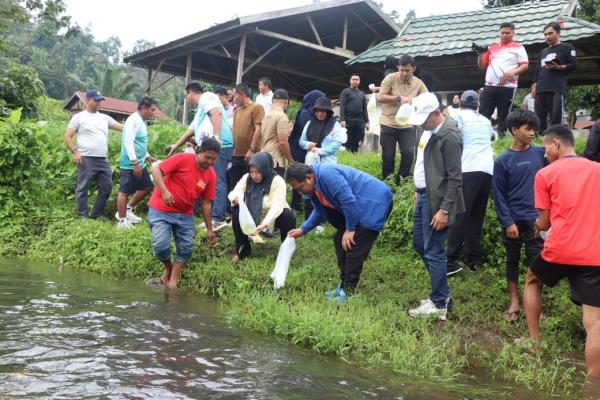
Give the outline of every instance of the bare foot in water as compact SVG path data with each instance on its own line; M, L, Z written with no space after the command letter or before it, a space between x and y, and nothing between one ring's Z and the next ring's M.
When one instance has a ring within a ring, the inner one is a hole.
M166 288L171 289L177 289L177 281L175 281L171 279L165 286Z
M162 284L167 284L169 282L170 278L170 271L166 270L165 271L161 277L160 279Z

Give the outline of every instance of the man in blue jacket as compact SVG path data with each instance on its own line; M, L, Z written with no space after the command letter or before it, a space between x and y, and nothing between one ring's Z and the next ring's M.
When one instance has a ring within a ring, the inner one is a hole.
M285 178L292 188L309 197L314 208L309 218L299 228L289 231L288 236L298 238L309 232L324 221L327 221L338 230L334 236L334 243L340 275L340 284L333 290L325 293L326 297L342 302L346 301L357 285L363 266L378 235L383 230L385 222L391 211L393 196L388 186L379 180L365 173L350 167L331 163L322 163L310 167L302 163L294 163L287 168Z

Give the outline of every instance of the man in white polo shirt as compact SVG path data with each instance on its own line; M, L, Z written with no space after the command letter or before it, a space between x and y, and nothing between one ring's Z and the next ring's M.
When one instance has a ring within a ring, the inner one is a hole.
M500 25L500 42L488 46L487 51L478 53L478 63L481 69L486 69L485 85L480 98L479 113L489 119L490 119L497 107L498 131L501 136L506 130L506 119L518 85L518 76L525 73L528 68L528 57L524 47L513 40L515 27L512 23L505 22Z
M73 116L64 135L64 140L73 157L73 161L78 167L76 194L77 216L82 219L88 218L88 187L91 181L95 181L98 187L98 193L90 216L95 219L101 214L112 189L112 171L107 159L108 153L108 129L122 131L122 125L109 116L98 112L101 103L105 98L95 89L86 91L86 109ZM73 135L77 135L77 145L73 140Z

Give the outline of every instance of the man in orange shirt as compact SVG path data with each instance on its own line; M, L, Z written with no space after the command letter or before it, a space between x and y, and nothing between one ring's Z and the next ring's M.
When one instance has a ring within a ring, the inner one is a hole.
M597 202L600 197L600 165L584 158L576 157L573 133L567 128L561 125L553 125L545 131L543 144L546 156L551 164L537 172L535 179L535 206L539 213L539 217L536 221L536 233L546 232L543 251L533 262L527 274L524 296L524 303L530 338L539 344L539 321L541 306L540 282L550 287L555 286L563 277L569 280L571 301L583 308L583 323L587 336L585 350L585 359L589 379L600 381L600 231L600 212L597 207Z

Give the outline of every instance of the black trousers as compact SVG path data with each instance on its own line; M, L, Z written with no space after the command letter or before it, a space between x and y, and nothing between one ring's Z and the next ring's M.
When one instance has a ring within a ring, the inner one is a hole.
M247 235L242 232L239 220L239 207L235 205L232 209L232 226L235 238L236 251L241 259L248 257L251 253L251 243ZM287 236L288 232L296 227L296 220L292 211L288 208L284 208L283 212L280 215L275 221L275 228L280 230L280 240L283 242Z
M481 254L481 249L480 242L482 233L482 229L492 183L492 176L484 172L467 172L462 174L463 183L462 188L465 205L465 212L457 215L454 224L450 225L447 241L447 259L448 263L454 263L459 261L462 248L464 255L464 262L468 265L476 265L480 262Z
M497 107L498 132L503 135L507 129L506 126L506 118L510 110L510 109L516 88L489 86L485 86L481 94L480 99L479 113L489 119L490 119Z
M244 160L244 156L232 156L232 165L229 171L229 185L232 190L236 185L242 177L245 174L249 172L249 165Z
M505 229L502 230L502 240L506 250L506 277L508 282L517 283L519 278L519 266L521 258L521 247L525 246L526 265L531 266L534 260L541 252L543 248L543 239L535 237L534 225L534 221L514 221L519 231L519 235L518 239L511 239L507 237Z
M399 145L401 158L399 168L396 177L396 183L402 178L410 176L410 169L415 155L416 137L416 131L414 127L406 128L394 128L382 125L380 133L380 142L382 149L382 176L384 180L390 175L394 174L395 166L396 146Z
M342 247L342 238L346 228L338 229L333 239L336 253L338 266L340 270L340 286L347 291L353 291L358 282L363 269L363 265L369 255L371 249L380 232L372 230L357 226L354 236L355 246L348 251L344 251Z
M360 142L362 142L364 138L365 132L365 122L361 120L347 120L346 123L346 127L348 138L346 145L346 148L351 152L356 153L358 150Z
M564 95L559 92L545 92L541 93L537 93L535 99L535 112L540 121L540 136L547 129L549 120L551 126L552 125L563 124L563 115Z

